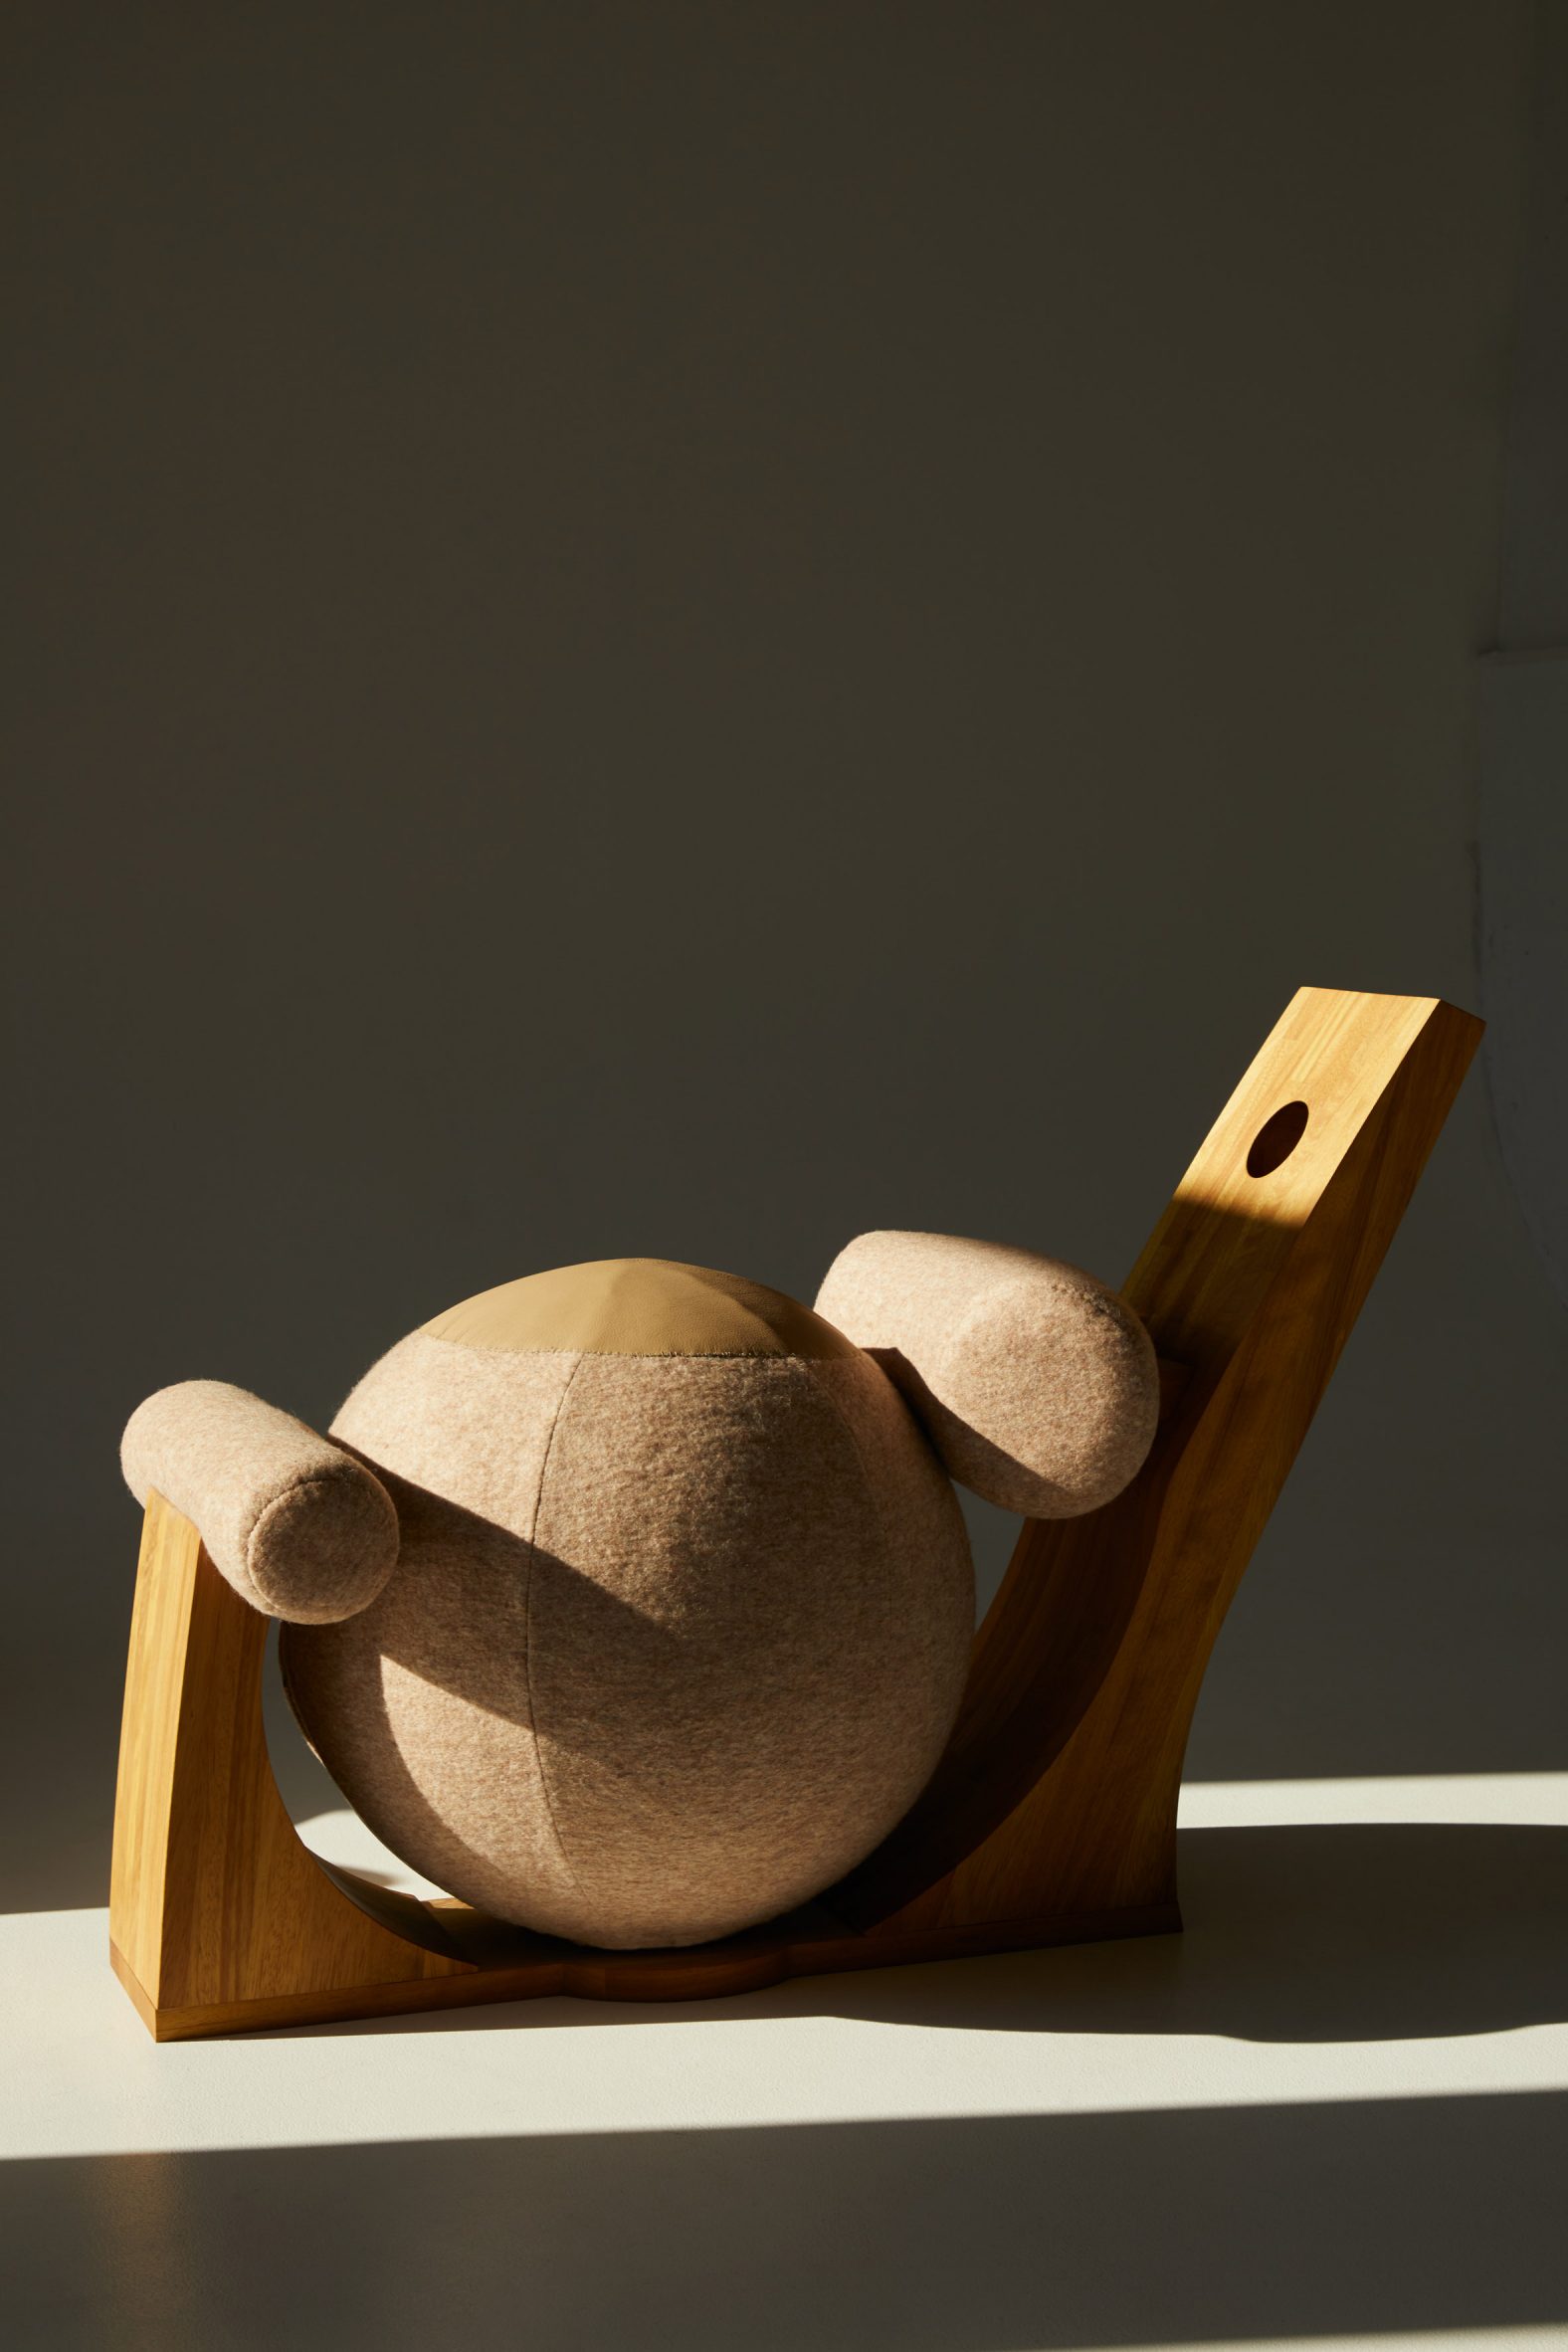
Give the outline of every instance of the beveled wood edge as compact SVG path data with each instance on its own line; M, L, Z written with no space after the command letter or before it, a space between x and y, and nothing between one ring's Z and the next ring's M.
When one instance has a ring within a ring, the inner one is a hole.
M158 2008L110 1934L108 1942L110 1964L146 2028L155 2040L163 2038L158 2034Z

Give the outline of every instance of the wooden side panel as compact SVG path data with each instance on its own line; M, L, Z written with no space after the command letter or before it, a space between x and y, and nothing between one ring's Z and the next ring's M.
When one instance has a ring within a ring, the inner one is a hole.
M471 1973L423 1906L405 1898L381 1897L386 1925L344 1894L301 1844L282 1804L268 1759L260 1704L267 1622L233 1591L206 1555L195 1528L155 1493L148 1500L134 1609L120 1751L110 1901L110 1937L122 1972L135 1978L154 2016L341 1988Z
M159 1979L174 1741L182 1709L192 1589L201 1541L195 1528L152 1495L144 1516L135 1588L118 1759L110 1886L110 1935L122 1959L144 1987L155 1989Z

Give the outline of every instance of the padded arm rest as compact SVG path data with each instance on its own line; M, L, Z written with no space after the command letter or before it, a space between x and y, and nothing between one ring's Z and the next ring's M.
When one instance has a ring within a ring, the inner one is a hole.
M1160 1404L1155 1349L1137 1316L1116 1294L1077 1268L1006 1246L915 1233L882 1232L859 1237L835 1260L816 1301L817 1311L880 1361L915 1413L952 1478L995 1504L1037 1518L1069 1517L1097 1508L1118 1493L1140 1467L1153 1439Z
M358 1461L298 1421L235 1386L194 1380L165 1388L147 1399L131 1417L122 1439L121 1464L126 1482L142 1505L153 1488L196 1525L216 1566L247 1601L265 1614L298 1623L325 1623L351 1616L375 1598L396 1565L400 1540L396 1509L382 1484Z

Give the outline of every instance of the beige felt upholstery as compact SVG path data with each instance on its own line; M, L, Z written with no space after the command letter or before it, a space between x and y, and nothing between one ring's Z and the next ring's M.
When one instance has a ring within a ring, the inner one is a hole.
M1121 1309L1085 1277L1013 1254L980 1267L971 1244L882 1253L872 1236L839 1261L821 1315L762 1285L666 1261L609 1261L522 1278L463 1303L391 1349L352 1392L324 1441L242 1393L199 1382L149 1400L126 1431L125 1473L140 1496L153 1484L196 1521L224 1572L259 1606L288 1617L281 1652L292 1701L312 1744L369 1826L422 1872L486 1911L564 1938L617 1947L703 1941L769 1918L815 1895L870 1852L906 1812L940 1758L964 1685L973 1626L973 1573L957 1498L931 1443L858 1333L896 1328L924 1368L944 1303L970 1334L955 1354L965 1379L945 1406L908 1384L948 1455L994 1488L1001 1445L1034 1448L1007 1467L1039 1507L1045 1426L1057 1508L1141 1455L1145 1339ZM1011 1379L1037 1392L1019 1421L1005 1395ZM1080 1377L1091 1399L1076 1424L1069 1389ZM1134 1416L1131 1439L1109 1426L1121 1408Z
M852 1865L895 1824L935 1766L961 1693L973 1621L972 1569L955 1495L895 1392L869 1358L833 1339L821 1352L714 1355L472 1346L421 1332L402 1342L358 1385L333 1431L383 1470L403 1517L400 1566L375 1605L342 1626L288 1629L283 1652L291 1696L313 1745L372 1828L427 1875L491 1913L581 1941L621 1946L702 1941L793 1907ZM640 1327L655 1332L663 1273L654 1265L632 1278Z
M951 1476L991 1502L1026 1515L1046 1518L1078 1515L1109 1501L1138 1470L1153 1439L1158 1410L1158 1375L1153 1346L1134 1313L1113 1292L1077 1268L1002 1245L900 1231L861 1236L838 1257L818 1293L817 1310L881 1362L915 1412Z
M146 1400L131 1417L122 1439L121 1464L126 1482L141 1503L154 1488L196 1525L214 1562L248 1601L267 1614L298 1622L325 1623L359 1611L381 1590L397 1561L399 1534L396 1512L384 1488L362 1465L296 1420L236 1387L213 1381L192 1381L165 1388Z

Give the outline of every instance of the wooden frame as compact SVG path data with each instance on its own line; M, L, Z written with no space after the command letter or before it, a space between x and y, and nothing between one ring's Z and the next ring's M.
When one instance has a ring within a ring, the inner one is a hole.
M709 1946L647 1952L593 1951L497 1924L456 1902L418 1903L330 1870L303 1847L286 1813L268 1762L260 1698L267 1624L217 1573L193 1527L156 1494L148 1500L133 1617L118 1776L110 1907L111 1961L158 2040L558 1993L627 2001L694 1998L754 1989L797 1975L1178 1928L1174 1826L1183 1752L1204 1669L1222 1619L1476 1046L1481 1023L1443 1001L1304 989L1292 1001L1203 1144L1124 1286L1163 1359L1162 1424L1146 1467L1118 1500L1081 1520L1026 1522L1006 1578L979 1632L963 1710L935 1779L902 1824L862 1866L805 1911Z

